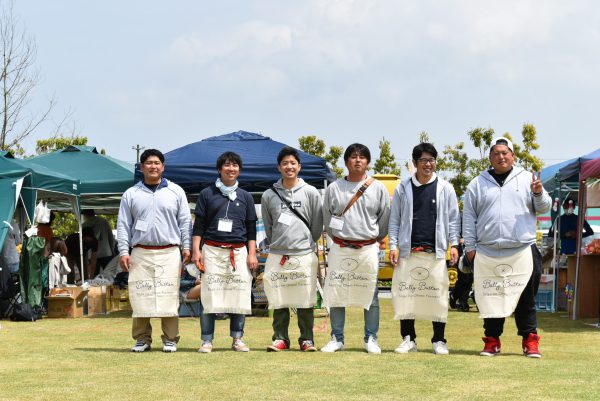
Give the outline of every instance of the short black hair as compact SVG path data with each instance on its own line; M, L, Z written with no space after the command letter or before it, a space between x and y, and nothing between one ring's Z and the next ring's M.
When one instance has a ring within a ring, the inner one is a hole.
M415 160L420 159L423 153L428 153L432 155L436 160L437 158L438 153L437 151L433 144L425 142L423 142L414 147L412 153L412 159Z
M164 156L162 152L156 149L147 149L141 154L140 158L140 162L143 163L151 156L157 156L163 165L165 160Z
M277 164L280 164L283 159L284 158L288 156L293 156L300 165L301 162L299 152L295 148L288 146L284 146L280 151L278 154L277 159Z
M370 151L369 151L368 147L362 144L358 143L353 143L346 148L344 155L344 162L347 162L348 160L352 154L356 153L361 156L363 156L368 159L368 163L370 163L371 159Z
M88 217L92 217L95 216L95 212L94 209L84 209L82 212L83 215Z
M577 205L577 200L570 198L566 198L564 201L562 206L564 207L568 207L569 206L569 202L572 202L573 207L576 207Z
M220 171L223 165L228 162L233 163L238 165L240 170L242 170L242 162L241 158L237 153L229 151L227 151L220 155L217 159L216 166L218 171L219 170Z

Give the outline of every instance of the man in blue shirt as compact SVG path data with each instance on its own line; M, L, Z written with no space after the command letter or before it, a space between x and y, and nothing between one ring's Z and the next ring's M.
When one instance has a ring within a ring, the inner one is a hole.
M561 254L575 254L576 252L577 229L578 221L578 215L574 213L577 203L572 199L565 199L563 206L564 214L560 216L560 246ZM584 231L581 238L584 238L595 234L588 222L584 220ZM547 234L550 239L554 236L554 226L552 226Z

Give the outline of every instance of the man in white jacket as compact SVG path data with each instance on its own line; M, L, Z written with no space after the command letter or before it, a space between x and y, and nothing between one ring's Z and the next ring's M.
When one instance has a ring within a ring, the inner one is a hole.
M463 230L466 258L474 263L474 286L476 299L485 330L483 356L499 355L501 346L500 339L503 329L505 318L514 312L518 333L523 339L522 344L524 356L540 358L535 301L541 273L541 255L535 244L536 236L536 213L548 212L553 201L544 189L538 175L514 166L513 144L506 138L500 137L493 140L489 156L492 168L483 172L468 185L464 199Z
M394 351L401 354L417 351L415 325L415 318L432 321L434 335L431 340L434 354L447 355L448 351L444 335L448 312L448 277L445 258L448 247L452 245L451 253L452 263L456 263L458 258L458 243L460 231L460 216L456 194L451 184L435 174L437 151L431 143L422 143L414 147L412 153L413 163L416 170L415 174L401 182L394 192L389 224L390 261L395 267L392 286L392 290L395 318L400 320L400 328L403 341Z

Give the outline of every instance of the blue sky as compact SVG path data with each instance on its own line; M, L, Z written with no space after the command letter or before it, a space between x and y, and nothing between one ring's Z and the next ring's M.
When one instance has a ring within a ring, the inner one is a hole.
M520 141L520 130L526 121L536 126L541 147L537 154L550 164L592 151L600 146L597 132L600 125L597 101L600 82L600 9L594 1L431 1L319 0L121 1L105 0L101 2L29 0L15 2L15 13L38 45L37 63L43 79L30 106L33 111L54 94L58 102L55 120L69 107L81 134L89 137L90 143L123 160L135 160L134 144L168 151L206 137L241 130L258 132L297 147L297 137L316 134L329 145L345 146L353 142L364 142L376 156L379 139L386 136L398 160L408 159L421 131L427 131L438 148L467 140L466 132L475 127L493 127L498 134L509 132ZM47 136L42 130L25 144L33 152L35 139Z

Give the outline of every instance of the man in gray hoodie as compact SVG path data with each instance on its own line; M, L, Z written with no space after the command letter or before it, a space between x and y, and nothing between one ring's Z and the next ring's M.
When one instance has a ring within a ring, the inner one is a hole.
M299 345L301 351L308 352L316 351L313 340L314 308L316 297L316 289L318 258L316 254L317 242L323 231L323 225L321 197L317 189L303 181L298 175L301 169L300 157L297 150L286 146L277 155L278 169L282 177L271 188L264 192L261 201L261 209L266 235L270 243L270 250L265 267L264 280L266 294L269 301L270 308L274 309L273 318L273 342L266 350L276 352L290 349L290 341L288 331L290 319L289 307L297 308L298 324L300 330Z
M379 243L386 237L390 210L390 201L388 192L384 185L366 174L370 160L370 150L364 145L356 143L347 147L344 154L344 160L349 175L330 184L325 193L323 207L324 226L328 234L333 240L328 258L328 270L324 288L326 305L330 305L331 341L320 350L324 352L336 352L344 349L345 306L361 306L364 310L364 341L366 352L373 354L380 354L381 350L378 344L377 337L379 326L379 306L377 286Z
M415 318L432 321L434 335L431 340L434 354L445 355L449 354L444 335L448 312L448 277L445 260L448 248L451 244L451 260L454 265L458 259L458 243L460 232L460 217L457 198L454 189L450 183L437 176L436 171L437 150L431 143L422 143L414 147L412 154L415 174L402 182L395 190L390 217L389 228L390 261L395 267L392 292L396 316L400 323L402 342L395 352L401 354L417 351L415 325ZM428 271L426 275L417 275L417 271L425 266Z
M514 155L512 142L506 138L500 137L493 140L489 156L492 168L483 172L470 182L465 193L463 219L463 233L466 257L474 264L475 293L480 313L484 318L485 346L480 355L491 356L499 354L501 346L500 339L503 329L505 318L511 313L497 313L502 309L499 300L508 305L506 296L518 288L521 292L513 309L518 333L523 339L522 344L524 356L540 358L535 299L541 275L541 255L535 244L536 236L536 213L544 213L550 210L552 200L543 187L538 175L530 173L519 167L514 167ZM493 267L501 279L482 281L482 265ZM531 271L529 278L519 283L517 278L511 272L518 270ZM519 254L524 256L520 260L528 260L533 266L522 266L522 263L510 264L505 262L511 258L519 258ZM489 305L490 313L482 313L482 305ZM477 290L477 282L482 282L482 290ZM531 255L527 255L528 250L531 249Z

